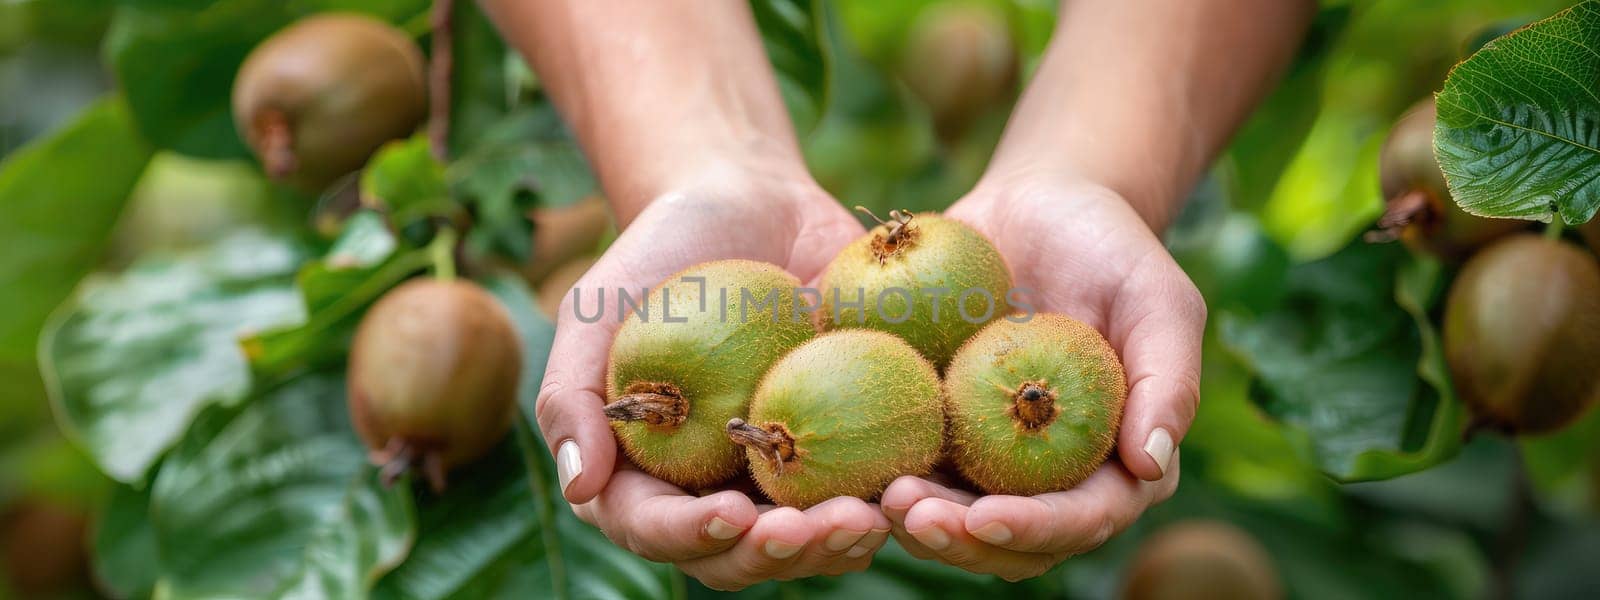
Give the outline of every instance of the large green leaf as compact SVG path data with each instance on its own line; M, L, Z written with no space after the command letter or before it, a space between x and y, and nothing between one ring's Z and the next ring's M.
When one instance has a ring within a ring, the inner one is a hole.
M531 256L532 223L526 214L535 203L546 206L569 204L596 192L598 186L581 151L550 104L542 102L508 113L480 136L475 147L449 166L446 175L452 190L459 198L473 205L476 222L468 239L476 251L498 251L521 262Z
M317 12L341 10L363 12L398 23L422 13L429 4L422 0L385 1L375 0L313 0L294 2L271 0L224 0L217 2L195 2L189 1L124 3L117 12L104 44L105 56L126 93L140 130L156 145L191 155L215 158L244 157L248 152L235 131L231 114L230 95L235 72L249 51L260 41L297 18Z
M818 0L751 0L750 4L762 36L766 51L776 73L779 87L797 131L807 133L817 124L827 105L830 81L830 58L825 49L826 6Z
M62 129L8 156L0 166L0 239L6 240L6 250L0 253L0 358L0 377L9 382L0 401L38 403L35 365L38 335L52 309L70 293L75 283L99 262L116 219L152 153L135 131L124 102L114 97L99 101ZM29 393L29 397L11 396L13 384L16 394Z
M164 597L263 597L352 598L364 596L374 582L403 558L414 540L414 516L409 486L384 487L366 460L366 450L354 436L347 414L342 377L337 374L307 375L256 398L241 411L212 410L190 430L184 441L165 462L154 483L150 511L162 565L162 578L158 586Z
M1387 478L1427 468L1453 456L1460 444L1460 410L1449 394L1436 332L1428 323L1428 313L1440 282L1439 266L1406 264L1406 250L1391 246L1373 246L1358 242L1329 258L1291 269L1283 305L1258 316L1224 313L1220 328L1224 340L1257 376L1254 393L1265 412L1303 431L1309 439L1316 463L1331 476L1345 481Z
M118 485L99 512L92 541L93 570L96 578L113 596L121 598L148 597L158 578L160 566L155 532L149 519L150 490Z
M1454 68L1437 98L1438 118L1435 133L1436 152L1456 201L1469 213L1487 216L1548 220L1556 212L1569 226L1587 222L1600 207L1600 50L1600 1L1590 0L1491 42Z
M304 254L296 243L255 231L242 231L195 251L147 256L120 274L99 274L86 279L45 330L39 351L42 368L61 427L87 450L106 473L123 482L139 481L158 456L177 440L202 408L211 404L234 404L249 392L251 381L248 365L236 342L242 333L303 320L303 308L291 280Z

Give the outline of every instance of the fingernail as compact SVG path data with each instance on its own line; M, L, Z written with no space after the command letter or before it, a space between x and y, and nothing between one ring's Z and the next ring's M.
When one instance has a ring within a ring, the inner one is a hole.
M1156 463L1162 475L1165 475L1174 450L1173 440L1170 433L1166 429L1158 427L1153 430L1147 439L1144 450Z
M933 550L941 550L949 546L951 541L949 535L939 527L935 526L926 529L919 532L911 532L913 537L925 546Z
M1014 536L1009 528L998 522L991 522L971 532L973 536L990 544L998 545L1002 545L1010 543Z
M719 517L715 517L708 522L705 528L706 533L712 538L720 540L726 540L734 538L744 531L743 529L735 526L723 520Z
M858 558L872 551L871 547L863 544L851 548L845 555L849 558Z
M570 439L565 441L560 445L557 455L557 463L558 477L563 493L565 493L571 482L582 473L583 466L579 448L575 441Z
M802 546L785 543L777 540L768 540L764 545L764 553L774 559L786 559L795 555L801 550Z
M832 533L825 539L824 544L827 549L834 552L843 551L850 547L865 536L867 532L861 531L837 530Z

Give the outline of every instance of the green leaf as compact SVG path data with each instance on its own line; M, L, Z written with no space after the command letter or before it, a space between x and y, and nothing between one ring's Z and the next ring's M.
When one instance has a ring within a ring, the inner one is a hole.
M381 216L373 211L362 210L347 220L339 238L323 259L307 263L299 269L296 282L305 307L303 320L253 334L240 341L254 373L266 381L273 381L303 369L312 369L341 364L349 348L349 343L360 317L371 303L400 282L422 270L430 262L426 250L398 250L398 242Z
M374 582L403 558L414 540L414 518L409 486L397 485L386 489L366 461L366 450L353 434L347 415L343 378L334 373L304 376L257 398L234 416L215 409L198 422L163 466L154 483L150 511L162 563L161 589L163 597L364 597Z
M321 11L344 10L361 12L399 23L425 11L428 3L421 0L386 1L372 0L314 0L290 2L271 0L225 0L218 2L152 2L124 3L119 7L103 46L106 58L127 96L140 130L158 147L207 158L239 158L249 155L233 126L230 98L233 79L240 64L254 45L297 18Z
M150 521L150 490L135 490L132 486L118 485L98 514L92 542L93 569L97 581L106 586L113 596L123 598L148 597L156 582L160 568L155 532Z
M290 280L303 255L297 244L256 231L243 231L191 252L147 256L120 274L98 274L86 279L43 332L40 353L41 364L61 428L89 452L105 473L123 482L136 482L165 450L180 437L193 418L208 404L234 405L251 390L250 372L237 340L241 334L303 319L303 308Z
M528 259L531 252L532 223L526 213L534 205L565 205L595 193L598 187L584 157L551 105L542 104L522 108L505 116L491 130L484 133L471 151L449 166L446 177L457 196L474 207L475 222L468 241L480 252L497 251L520 261Z
M152 153L135 131L124 102L114 96L95 103L62 129L13 153L0 164L0 237L6 241L6 250L0 253L0 352L0 374L8 383L0 386L28 394L8 397L39 399L35 365L39 334L53 308L69 295L77 281L101 260L115 222Z
M390 142L379 149L361 175L361 191L364 205L385 208L397 229L402 229L419 220L434 216L453 217L457 207L452 202L445 178L445 166L433 157L428 137L419 135L408 139Z
M480 137L494 130L494 124L508 113L516 99L513 95L516 91L507 80L507 60L521 61L520 57L509 51L498 31L483 13L477 2L455 2L452 7L452 59L449 145L452 158L472 151Z
M769 58L775 70L779 87L797 131L804 135L817 125L827 105L830 77L830 57L824 49L825 29L827 7L816 0L751 0L751 6Z
M1259 316L1224 313L1220 330L1224 341L1256 375L1254 395L1265 412L1309 435L1314 460L1328 475L1343 481L1382 479L1421 470L1452 457L1459 447L1459 408L1449 396L1436 332L1427 323L1427 312L1440 277L1437 265L1408 265L1404 248L1357 243L1327 259L1291 269L1283 305Z
M1570 226L1588 222L1600 207L1600 49L1600 1L1590 0L1491 42L1454 68L1437 97L1438 119L1435 131L1436 152L1456 201L1469 213L1485 216L1548 220L1554 211Z

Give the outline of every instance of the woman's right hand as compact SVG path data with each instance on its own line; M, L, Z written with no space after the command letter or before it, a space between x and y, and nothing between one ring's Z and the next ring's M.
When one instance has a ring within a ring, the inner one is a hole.
M737 257L779 264L803 281L812 281L841 247L865 232L861 225L808 177L774 175L785 170L743 165L718 165L650 202L574 288L581 291L581 306L570 291L562 301L554 345L537 404L537 419L556 461L563 492L579 517L603 530L613 542L652 561L672 563L710 587L732 591L767 580L842 573L864 569L889 535L890 524L877 505L854 498L837 498L806 510L757 504L741 490L727 490L699 497L633 467L619 453L612 429L602 412L609 347L621 320L614 307L598 307L597 289L649 289L679 270L707 261ZM588 318L603 310L601 319L589 324L577 318L578 308Z

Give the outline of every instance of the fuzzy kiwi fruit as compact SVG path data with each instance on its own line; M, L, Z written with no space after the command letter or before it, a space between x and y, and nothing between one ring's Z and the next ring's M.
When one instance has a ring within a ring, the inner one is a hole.
M696 265L672 276L648 294L643 311L629 311L610 348L607 382L608 405L604 409L625 452L636 465L658 478L690 490L722 483L738 474L744 466L744 454L722 434L727 420L743 415L764 372L783 355L815 335L808 321L796 311L795 293L800 281L776 265L746 260L723 260Z
M1042 313L1024 322L998 321L983 329L960 349L946 373L944 391L947 402L951 457L965 478L990 494L1032 495L1068 489L1086 478L1105 461L1115 444L1128 387L1123 367L1112 348L1094 328L1063 315Z
M885 221L841 250L824 272L819 285L821 300L817 315L819 329L866 328L887 332L902 338L942 370L962 343L990 322L1010 312L1008 297L1012 279L1002 256L989 240L966 224L934 214L914 214L899 210L890 212L891 221Z
M7 585L22 598L75 597L89 586L89 557L87 549L88 519L81 509L66 506L50 499L29 497L20 500L0 515L0 556L3 560L3 574L0 578L0 596L5 596L4 591Z
M1011 96L1018 78L1019 64L1017 49L1005 14L993 6L968 2L944 2L931 5L921 11L912 24L902 53L899 71L906 84L929 108L937 131L946 139L957 137L976 119Z
M419 466L436 491L444 488L446 470L479 459L504 437L513 421L522 362L520 342L507 310L492 296L474 283L420 278L406 282L384 295L370 308L358 326L349 355L347 381L349 407L355 429L370 450L372 463L382 467L385 479L391 481L410 468Z
M1443 173L1435 157L1433 139L1436 116L1435 101L1430 97L1417 103L1397 121L1380 152L1380 184L1387 204L1375 230L1367 235L1368 241L1381 242L1398 239L1414 251L1430 254L1452 261L1463 260L1475 250L1496 239L1525 228L1527 221L1478 217L1465 212L1453 200Z
M779 360L764 377L751 402L747 419L734 418L727 423L727 437L745 447L753 477L762 491L776 503L804 508L840 495L874 500L899 475L926 475L940 458L944 419L937 374L931 365L905 342L889 334L867 330L846 330L822 334Z
M1160 529L1142 543L1125 574L1122 595L1123 600L1275 600L1284 597L1281 581L1270 555L1253 536L1226 521L1191 520L1173 524Z
M328 13L303 18L268 38L249 53L233 82L232 105L236 128L260 161L268 175L312 192L363 166L371 154L387 141L408 136L422 121L427 103L423 56L407 33L372 17L348 13Z
M1593 255L1578 247L1558 240L1528 234L1509 237L1484 249L1466 263L1451 288L1446 304L1443 324L1444 348L1457 394L1474 412L1478 425L1518 433L1541 433L1557 430L1574 421L1600 398L1600 267Z

